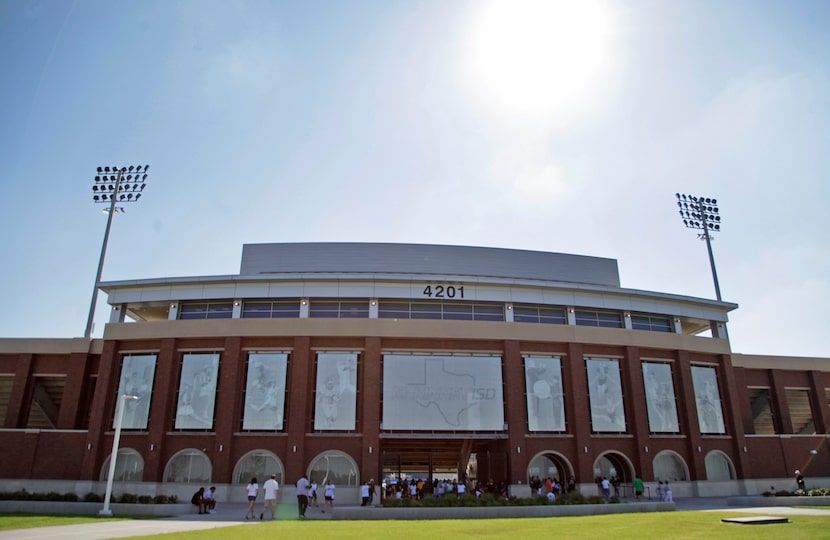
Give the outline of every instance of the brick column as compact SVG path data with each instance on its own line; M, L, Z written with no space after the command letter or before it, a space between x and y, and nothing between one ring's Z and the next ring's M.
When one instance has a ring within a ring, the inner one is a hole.
M164 451L166 434L172 427L176 404L177 385L179 378L179 357L177 353L177 343L175 339L162 339L156 365L153 396L149 418L148 429L147 446L144 451L144 482L162 482L166 459Z
M225 341L219 372L216 402L216 409L214 431L216 435L213 440L212 460L213 470L212 478L214 482L225 483L230 483L234 464L231 460L234 439L233 434L239 427L239 419L242 415L243 405L243 394L239 390L243 384L245 362L241 337L227 337Z
M651 456L644 450L650 440L650 430L647 407L642 406L647 403L645 388L642 375L642 365L640 357L640 351L638 347L626 347L624 357L621 362L621 372L624 379L623 384L627 392L624 397L625 411L629 432L633 434L637 445L634 475L642 477L644 471L651 468Z
M313 403L311 385L313 369L313 360L310 348L310 338L306 336L295 336L289 376L289 385L288 402L286 408L287 427L286 469L285 484L293 484L306 470L306 461L304 451L305 436L309 429L309 425Z
M360 424L363 435L359 461L361 480L373 478L378 482L381 476L379 439L381 418L381 389L382 385L381 372L381 339L376 337L367 337L365 341L365 350L362 362L359 386L360 390Z
M729 405L724 408L725 422L727 433L732 437L733 447L732 457L738 478L743 478L747 469L747 456L744 450L746 444L741 413L748 401L746 394L746 387L738 387L738 381L731 363L731 356L722 354L720 363L721 393L721 402Z
M594 456L592 446L592 438L587 375L585 367L583 345L578 343L569 343L567 358L563 358L563 379L565 391L565 402L567 415L569 422L569 430L574 436L574 464L577 483L592 483L594 478L593 468Z
M686 351L677 351L676 390L677 394L678 414L680 425L681 433L686 433L687 454L690 458L688 464L690 471L690 480L706 480L704 457L697 449L702 443L696 405L691 369L690 354ZM653 481L653 472L648 468L643 472L648 474L649 478L643 479Z
M105 434L112 431L112 424L116 403L119 369L117 354L119 343L115 341L105 341L100 359L95 394L93 398L88 431L87 448L81 467L81 479L98 480L100 464L111 451L113 439Z
M504 342L503 368L505 400L510 405L505 412L505 421L508 426L508 443L507 448L509 476L508 480L510 484L526 483L528 461L532 456L525 444L527 433L527 410L526 399L524 395L524 373L519 341L509 340ZM520 448L524 449L523 453L518 453Z

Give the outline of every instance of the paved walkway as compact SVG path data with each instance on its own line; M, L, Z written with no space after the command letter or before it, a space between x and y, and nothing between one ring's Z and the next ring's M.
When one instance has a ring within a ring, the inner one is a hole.
M162 534L176 532L194 531L241 525L260 523L259 519L247 522L244 517L248 504L238 503L219 504L215 514L202 515L194 514L166 518L133 520L109 520L103 519L99 522L85 524L4 531L0 532L0 540L40 540L44 539L67 540L98 540ZM680 511L717 511L771 515L824 515L830 517L830 510L824 510L784 507L729 507L727 498L683 498L675 499L676 509ZM284 501L279 506L277 520L291 520L298 519L296 501ZM328 519L330 515L322 506L308 509L306 518L312 520ZM257 517L263 504L259 500L256 507Z

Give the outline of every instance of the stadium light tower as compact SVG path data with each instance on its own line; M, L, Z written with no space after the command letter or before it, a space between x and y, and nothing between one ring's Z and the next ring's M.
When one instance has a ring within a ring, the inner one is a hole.
M720 232L721 226L721 217L718 206L717 199L700 197L677 193L677 203L681 217L686 227L701 230L698 237L706 242L717 300L722 300L711 244L711 232Z
M100 255L90 308L84 335L86 339L91 337L94 315L108 241L113 215L120 212L125 213L122 204L135 202L139 200L146 185L148 165L131 166L127 167L97 167L97 173L92 186L93 196L93 202L101 204L108 204L109 208L103 211L108 214L106 227Z

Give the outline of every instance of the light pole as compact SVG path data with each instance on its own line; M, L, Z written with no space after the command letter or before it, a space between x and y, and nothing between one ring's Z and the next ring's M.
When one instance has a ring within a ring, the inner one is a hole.
M134 395L122 394L117 402L117 406L114 437L109 469L103 509L99 512L99 516L111 517L110 503L112 492L113 481L116 467L117 455L120 439L125 405L127 400L137 400L140 398Z
M717 199L700 197L677 193L677 203L681 217L687 228L698 229L704 231L697 236L706 241L717 301L722 300L711 244L711 232L720 232L721 224L721 218L717 204Z
M137 202L146 186L147 172L149 165L132 166L119 168L114 166L98 167L94 183L92 187L94 203L109 204L109 209L103 211L108 214L104 238L102 245L84 337L91 338L95 308L97 300L98 290L101 278L113 215L119 212L124 213L124 208L115 205L132 202Z

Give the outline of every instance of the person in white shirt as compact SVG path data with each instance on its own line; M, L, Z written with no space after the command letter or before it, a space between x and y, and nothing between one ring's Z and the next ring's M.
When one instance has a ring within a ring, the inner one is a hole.
M249 503L247 511L244 519L255 519L254 512L254 506L257 495L259 490L259 486L255 477L253 477L250 482L246 487L247 496Z
M297 481L296 488L296 494L298 501L300 519L305 518L305 513L308 506L308 495L309 483L306 475L304 475Z
M317 495L317 483L313 480L309 487L308 494L309 501L309 505L313 505L314 507L318 507L317 500L318 502Z
M216 504L215 495L216 487L211 485L210 489L203 494L203 499L206 512L210 514L215 514L215 509Z
M260 520L263 520L264 513L270 506L271 516L271 520L275 519L277 500L279 493L279 485L276 479L276 475L272 474L270 479L266 481L263 487L264 489L264 502L262 511L260 515Z
M364 482L361 486L361 497L362 501L361 506L366 506L369 504L370 496L370 488L368 483Z
M325 486L324 490L324 494L325 504L329 506L331 510L333 508L334 501L335 495L335 486L330 478ZM325 512L325 510L322 511Z

